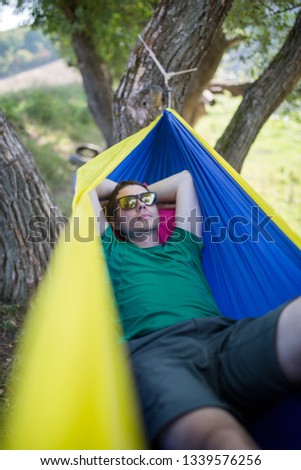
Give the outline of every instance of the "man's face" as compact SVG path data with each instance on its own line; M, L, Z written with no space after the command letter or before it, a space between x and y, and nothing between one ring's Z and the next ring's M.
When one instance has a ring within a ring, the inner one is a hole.
M125 210L121 208L118 203L114 213L114 224L116 229L122 234L129 238L134 237L142 237L142 234L147 234L151 232L156 232L159 224L159 216L156 204L150 206L145 204L139 199L137 199L136 206L132 209ZM128 185L120 190L117 195L117 200L124 196L141 194L147 192L148 190L142 186L138 185Z

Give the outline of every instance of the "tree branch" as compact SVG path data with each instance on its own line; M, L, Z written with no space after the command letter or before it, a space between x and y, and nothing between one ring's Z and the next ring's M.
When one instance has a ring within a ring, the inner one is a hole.
M218 141L216 145L216 150L235 168L240 172L244 160L259 131L268 118L277 108L289 93L293 90L301 76L301 12L299 12L294 25L287 37L286 41L273 60L258 79L246 90L243 100L224 133Z

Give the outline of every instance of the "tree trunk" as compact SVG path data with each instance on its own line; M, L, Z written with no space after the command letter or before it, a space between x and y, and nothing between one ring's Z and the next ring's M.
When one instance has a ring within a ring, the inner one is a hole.
M159 61L167 72L175 72L197 67L205 57L216 32L220 27L231 7L233 0L214 1L196 0L162 0L141 35L146 44L151 48ZM130 57L128 68L122 79L116 94L113 107L114 127L114 140L118 141L139 130L155 118L162 110L164 106L164 98L162 94L164 87L164 80L161 73L139 39ZM191 81L191 72L174 77L170 83L172 87L172 105L178 112L182 113L186 91Z
M252 144L263 125L270 116L277 108L286 97L294 88L301 76L301 11L297 17L294 26L290 32L283 46L274 59L265 70L258 80L257 80L246 90L243 100L221 138L217 141L216 149L237 171L241 171L244 160Z
M52 203L46 186L41 177L31 154L25 149L12 126L7 120L4 114L0 110L0 198L1 202L0 221L1 228L0 237L0 297L2 302L10 304L17 303L25 303L31 295L42 276L46 267L55 241L58 235L59 227L54 218L50 216L50 208L55 207ZM36 228L37 232L31 232L30 228ZM56 209L56 215L60 215Z
M185 96L183 110L183 118L193 127L200 116L198 111L200 98L208 83L214 75L225 52L231 43L232 42L227 40L223 31L220 28L215 35L213 40L206 54L202 58L198 66L198 70L192 74L187 92Z
M96 51L93 43L90 38L83 33L77 32L72 33L72 43L78 62L79 69L81 73L86 94L89 108L96 123L101 130L108 147L113 144L113 132L112 109L112 92L110 76L105 63L102 62Z
M247 89L251 86L252 82L237 82L229 80L222 81L218 80L211 80L208 85L208 90L214 94L220 94L224 92L225 90L229 92L231 96L236 97L242 95L244 95Z

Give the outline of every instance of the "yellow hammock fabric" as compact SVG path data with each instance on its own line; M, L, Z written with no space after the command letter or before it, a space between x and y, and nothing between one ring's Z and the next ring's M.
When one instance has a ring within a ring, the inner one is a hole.
M10 407L6 420L3 449L142 449L146 447L140 415L124 346L117 340L120 336L117 313L106 265L95 230L94 215L89 192L117 166L143 139L156 124L157 119L147 128L112 147L80 169L70 228L62 235L51 261L49 268L30 309L18 351L16 367L11 383Z

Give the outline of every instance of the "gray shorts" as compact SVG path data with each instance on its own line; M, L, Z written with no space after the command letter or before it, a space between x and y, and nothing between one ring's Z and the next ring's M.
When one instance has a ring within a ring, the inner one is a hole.
M197 409L208 407L219 407L227 410L243 423L259 415L295 389L285 376L280 368L276 354L275 339L277 322L284 305L263 316L256 318L246 318L238 321L222 317L192 319L129 341L128 343L147 433L150 441L168 424L180 416Z

